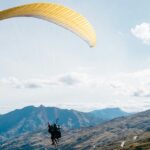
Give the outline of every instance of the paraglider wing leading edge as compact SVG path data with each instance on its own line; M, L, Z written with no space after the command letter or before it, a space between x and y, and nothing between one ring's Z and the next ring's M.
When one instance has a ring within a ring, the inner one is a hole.
M33 4L20 5L22 6L15 7L8 9L0 11L0 20L9 19L7 18L26 16L40 18L54 23L59 25L71 31L76 34L84 40L92 47L94 47L96 44L96 35L94 30L92 26L87 20L86 18L82 16L78 13L68 8L61 5L56 4L52 3L31 3Z

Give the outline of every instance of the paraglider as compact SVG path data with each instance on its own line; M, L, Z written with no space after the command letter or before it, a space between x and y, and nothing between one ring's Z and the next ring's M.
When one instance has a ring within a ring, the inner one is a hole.
M59 140L61 137L61 135L60 126L55 123L51 125L48 121L48 131L51 135L52 146L53 145L55 145L56 148L58 145Z
M0 11L0 20L2 20L14 17L34 17L39 18L52 22L65 28L71 31L76 34L84 40L92 47L94 47L96 44L96 35L94 30L92 26L87 20L86 18L82 16L78 13L73 10L70 9L61 5L56 4L52 3L31 3L33 4L28 4L19 6L4 10Z

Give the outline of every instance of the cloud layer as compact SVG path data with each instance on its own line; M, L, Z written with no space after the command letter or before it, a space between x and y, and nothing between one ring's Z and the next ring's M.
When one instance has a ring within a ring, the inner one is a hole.
M72 72L73 73L63 74L65 75L60 75L55 77L51 77L48 79L22 79L24 80L14 77L4 78L0 80L0 84L2 85L6 85L10 86L14 88L23 89L25 88L30 89L42 88L48 86L71 86L84 85L88 84L89 80L88 82L89 79L86 74L82 73Z
M99 99L99 93L101 96L100 90L101 92L104 88L107 92L103 94L111 95L109 96L113 98L110 100L106 99L108 100L101 102L102 101L94 101L84 103L80 103L80 101L77 102L77 105L75 102L69 104L65 103L55 105L64 108L74 108L74 109L87 111L101 108L110 107L118 107L128 111L138 111L145 110L150 108L150 103L149 99L150 95L150 69L146 69L144 70L140 70L135 72L125 73L121 73L114 76L108 77L97 76L79 72L73 72L53 77L51 77L48 79L27 79L22 80L15 77L6 78L0 80L0 86L6 86L18 89L29 89L27 90L33 89L55 87L57 90L57 87L61 87L65 89L64 87L74 88L73 91L78 92L75 90L84 91L84 89L87 89L85 95L90 97L90 93L87 92L94 91L94 95L96 95ZM49 106L49 102L47 105ZM79 99L81 99L80 96Z
M20 89L32 89L48 87L54 87L52 86L58 87L62 87L69 86L77 88L77 87L82 89L86 88L91 89L97 91L105 88L107 92L107 90L112 92L113 93L108 93L117 96L146 97L150 97L150 69L144 69L146 70L135 71L137 72L126 73L122 73L115 76L109 78L105 78L100 76L94 76L84 73L77 72L73 72L61 75L55 77L51 77L48 79L30 79L22 80L15 77L6 78L0 80L0 84L1 86L5 85Z

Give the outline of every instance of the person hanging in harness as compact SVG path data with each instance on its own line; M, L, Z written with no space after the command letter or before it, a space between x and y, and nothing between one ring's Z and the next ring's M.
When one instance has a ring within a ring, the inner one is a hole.
M57 145L59 141L59 140L61 137L61 135L60 126L55 123L51 125L50 124L48 121L48 131L51 135L52 145Z

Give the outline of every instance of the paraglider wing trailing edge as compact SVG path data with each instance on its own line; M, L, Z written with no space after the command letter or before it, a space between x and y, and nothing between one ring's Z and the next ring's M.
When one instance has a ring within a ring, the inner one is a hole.
M76 34L84 40L91 46L89 47L94 47L96 44L96 34L93 27L92 26L87 20L86 18L82 16L78 13L73 10L70 9L61 5L60 5L53 3L31 3L33 4L28 4L19 6L4 10L0 11L0 20L8 19L8 18L25 16L28 17L34 17L39 18L52 22L65 28L71 31Z

